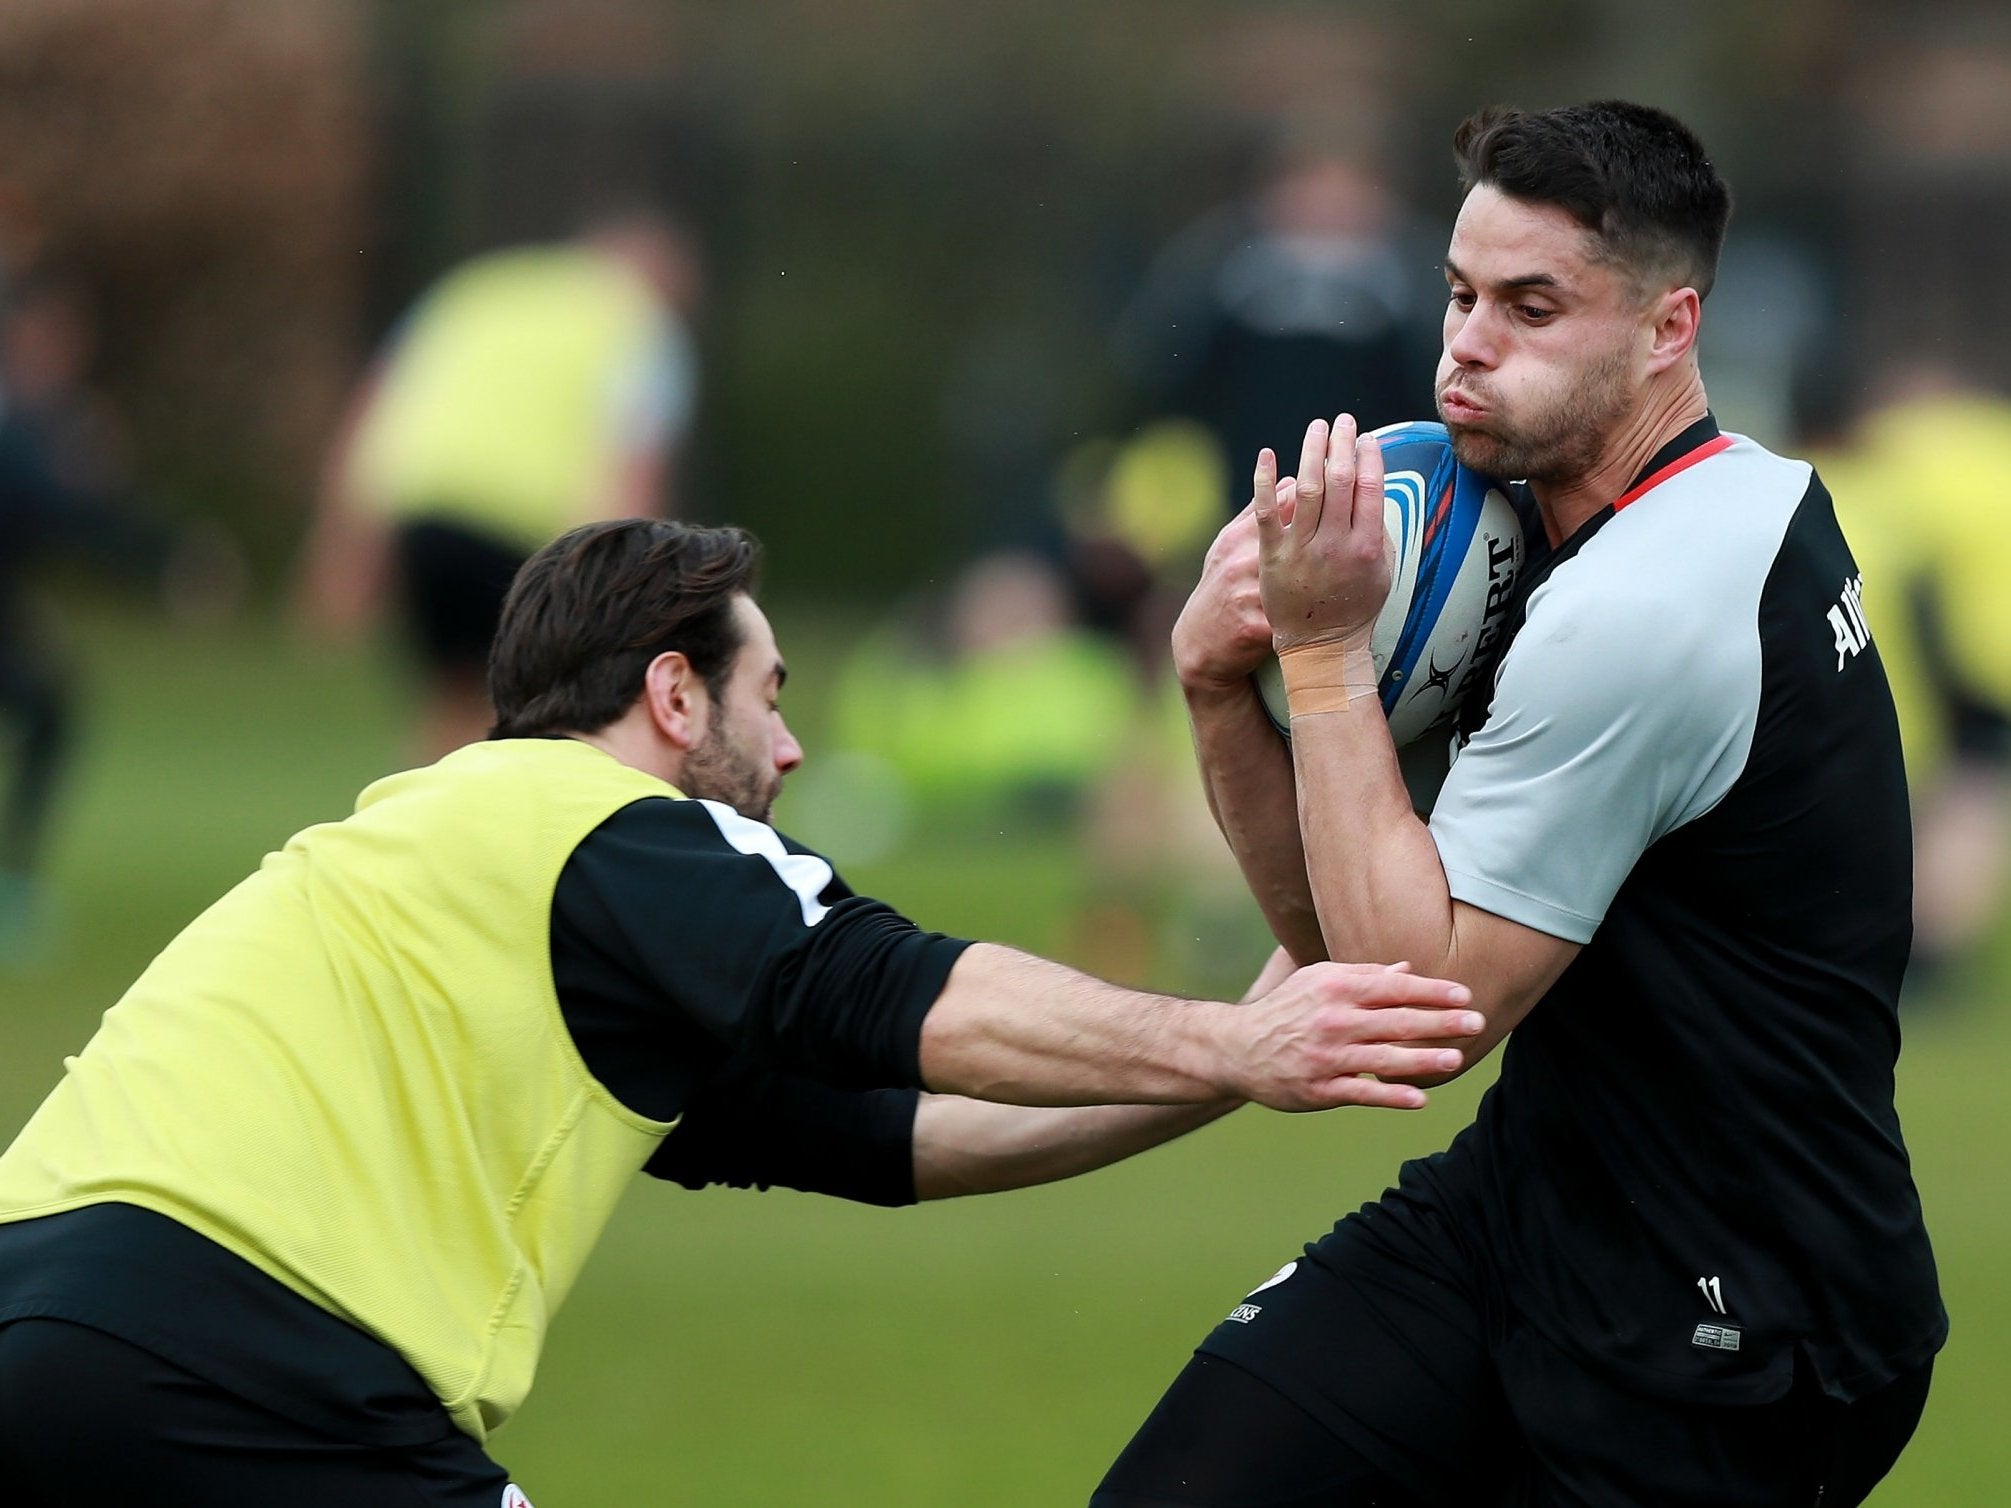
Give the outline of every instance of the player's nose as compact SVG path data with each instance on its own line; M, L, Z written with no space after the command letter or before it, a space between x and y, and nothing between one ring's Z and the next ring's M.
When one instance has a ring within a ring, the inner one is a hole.
M779 773L788 774L800 766L804 759L804 752L800 744L785 723L780 723L774 749L774 764Z
M1458 367L1487 367L1494 364L1497 330L1483 307L1478 306L1461 315L1455 320L1449 319L1445 335L1445 354Z

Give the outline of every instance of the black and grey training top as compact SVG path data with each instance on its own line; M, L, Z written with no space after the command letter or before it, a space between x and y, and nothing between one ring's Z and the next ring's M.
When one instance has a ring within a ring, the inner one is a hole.
M1822 484L1807 464L1781 458L1705 418L1661 450L1622 499L1551 550L1526 493L1520 500L1534 543L1488 700L1476 695L1430 824L1454 899L1585 946L1511 1037L1476 1120L1444 1154L1410 1170L1468 1204L1512 1302L1540 1331L1637 1387L1677 1399L1726 1402L1774 1398L1789 1389L1798 1351L1830 1394L1856 1398L1936 1352L1947 1325L1894 1102L1898 992L1912 931L1910 821L1897 725L1883 670L1858 605L1861 581Z

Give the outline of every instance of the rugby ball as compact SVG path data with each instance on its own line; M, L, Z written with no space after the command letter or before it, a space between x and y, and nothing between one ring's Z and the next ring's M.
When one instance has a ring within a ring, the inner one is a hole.
M1393 563L1391 593L1373 629L1371 651L1393 742L1400 748L1449 726L1503 628L1514 583L1524 560L1525 544L1515 508L1495 482L1457 462L1445 426L1433 420L1393 424L1373 432L1383 450L1385 519ZM1279 731L1289 737L1289 715L1279 662L1272 655L1255 677L1267 712Z

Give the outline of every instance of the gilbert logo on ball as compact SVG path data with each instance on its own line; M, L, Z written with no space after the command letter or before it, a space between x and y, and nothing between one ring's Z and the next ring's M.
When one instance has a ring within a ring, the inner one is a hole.
M530 1500L519 1487L512 1483L506 1486L501 1501L500 1508L534 1508Z
M1371 646L1382 702L1394 743L1401 748L1450 725L1501 632L1525 547L1515 509L1495 482L1457 462L1445 426L1433 420L1394 424L1372 432L1381 444L1385 465L1385 521L1393 560L1391 593L1374 626ZM1273 655L1261 666L1256 679L1271 721L1289 737L1289 716L1279 664Z

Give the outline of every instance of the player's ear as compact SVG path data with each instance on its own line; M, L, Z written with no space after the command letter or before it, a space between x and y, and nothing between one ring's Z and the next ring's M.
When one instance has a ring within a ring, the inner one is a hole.
M1667 291L1656 298L1651 310L1650 371L1657 373L1677 363L1694 350L1700 326L1701 298L1695 289L1686 286Z
M661 736L681 751L695 747L705 735L710 706L709 691L686 655L678 651L667 651L655 657L646 668L641 700L652 724Z

